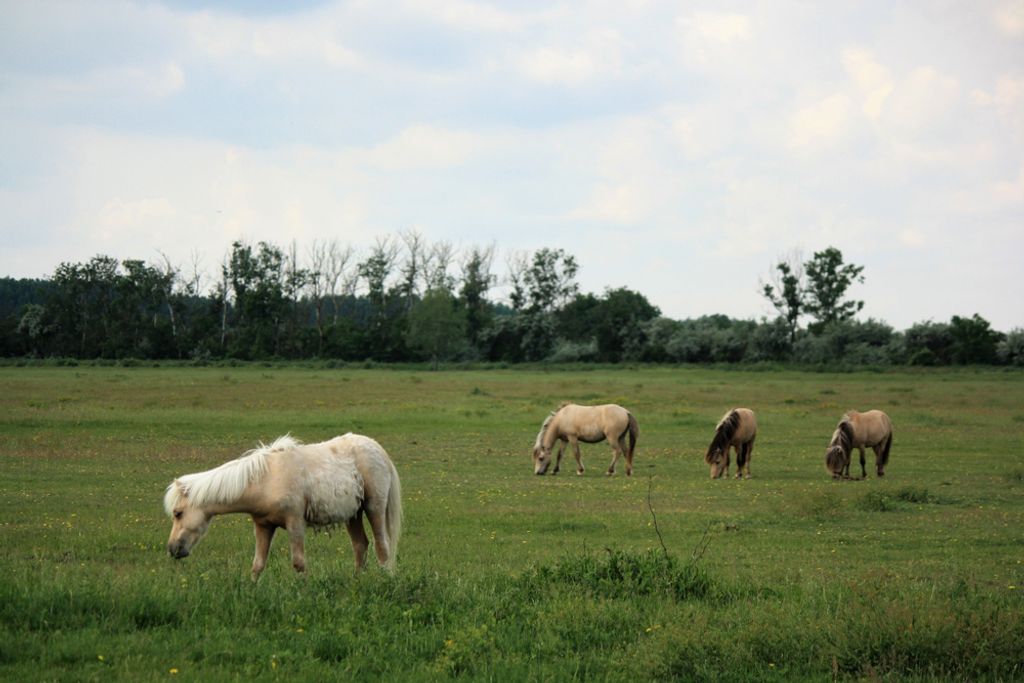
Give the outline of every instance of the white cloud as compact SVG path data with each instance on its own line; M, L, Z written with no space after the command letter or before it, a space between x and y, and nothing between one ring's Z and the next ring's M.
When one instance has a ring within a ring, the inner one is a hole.
M681 25L686 28L691 29L701 36L712 41L725 44L745 40L751 37L751 22L748 16L735 13L722 13L698 12L680 20Z
M183 16L185 33L194 49L210 58L277 63L303 61L320 64L333 68L359 68L365 66L365 60L346 44L339 31L345 23L344 14L329 9L282 18L268 19L250 18L207 11Z
M461 0L405 0L402 4L404 8L414 13L463 30L474 31L495 31L502 32L513 31L520 28L531 19L527 16L515 15L489 5Z
M1012 37L1019 37L1024 36L1024 3L1020 0L1016 0L1011 2L1006 2L994 10L993 17L995 24L1001 32Z
M876 61L871 53L862 49L847 49L843 54L842 59L844 66L857 85L862 99L861 110L870 120L878 120L881 115L884 104L893 91L894 87L891 74L888 68Z
M100 68L85 73L67 77L61 76L40 78L33 81L21 80L16 81L19 106L69 102L73 104L91 99L101 100L105 102L131 100L160 100L174 96L184 89L186 82L186 73L177 62L169 61L161 64L137 66L130 65Z
M887 107L887 119L890 124L912 131L921 131L949 124L950 114L960 95L960 88L956 79L940 72L932 66L923 66L915 69L905 78L899 81L892 96L891 107Z
M567 215L570 219L627 225L635 225L649 214L650 199L642 186L635 183L623 183L614 185L599 185L585 204L571 211Z
M697 12L678 17L675 22L680 50L684 64L692 68L704 69L734 64L738 53L749 54L742 51L753 35L751 18L745 14Z
M835 93L799 109L791 116L788 139L790 146L798 151L815 153L829 150L840 142L849 133L852 104L849 97L843 93Z
M393 171L424 170L440 170L460 165L467 162L476 154L481 152L487 142L480 136L472 133L438 128L433 126L418 124L404 129L391 139L369 150L355 152L354 157L376 168Z
M623 41L618 32L610 29L600 29L592 31L579 40L574 40L572 45L544 46L529 49L521 53L516 59L519 72L528 79L546 85L559 84L573 86L596 80L605 80L618 76L622 68L622 55Z

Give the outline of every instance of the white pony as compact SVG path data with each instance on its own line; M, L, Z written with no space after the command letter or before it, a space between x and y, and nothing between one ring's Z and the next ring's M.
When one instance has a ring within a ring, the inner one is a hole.
M304 540L306 527L327 527L345 523L354 549L357 570L364 566L369 543L362 519L365 512L372 528L378 562L387 569L393 569L401 531L402 513L400 481L392 461L380 445L368 437L349 433L322 443L304 445L289 436L280 437L269 446L263 445L213 469L179 477L168 486L164 498L164 510L174 519L167 550L176 559L187 557L206 532L213 515L239 512L250 514L254 523L256 548L252 568L253 580L257 579L265 566L273 535L277 528L287 529L290 539L292 563L297 572L305 571Z

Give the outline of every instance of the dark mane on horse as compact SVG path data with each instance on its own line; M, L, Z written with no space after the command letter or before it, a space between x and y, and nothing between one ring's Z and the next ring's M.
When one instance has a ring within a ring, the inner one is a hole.
M708 465L714 462L713 455L716 451L723 450L727 447L738 428L740 423L740 415L738 411L733 409L723 417L717 426L715 434L705 456L705 461Z
M844 416L837 426L838 433L838 445L840 445L844 453L848 455L852 449L853 445L854 432L853 427L847 418Z

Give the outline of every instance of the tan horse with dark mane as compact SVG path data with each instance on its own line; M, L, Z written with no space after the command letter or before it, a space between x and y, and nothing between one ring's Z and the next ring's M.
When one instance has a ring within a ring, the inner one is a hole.
M306 569L304 542L307 527L324 528L345 524L353 546L357 570L364 565L369 542L363 524L363 514L368 517L373 533L378 562L389 570L394 567L402 521L401 489L397 471L384 449L374 439L350 433L322 443L303 445L289 436L281 437L268 446L263 445L211 470L177 477L167 488L163 506L174 522L166 550L176 559L187 557L205 534L214 515L230 513L248 513L253 520L256 547L251 576L256 580L265 567L273 535L278 528L286 529L290 538L292 565L300 573Z
M705 461L710 467L710 475L711 479L720 478L723 474L728 477L731 449L736 449L736 478L751 478L750 462L757 431L757 421L753 411L746 408L736 408L726 413L718 423L713 439L706 452Z
M625 455L627 476L631 476L634 453L639 430L635 417L627 410L616 404L608 404L596 406L584 406L566 403L546 418L537 436L533 450L534 474L541 475L546 473L551 461L551 451L556 441L560 441L552 474L558 474L564 449L567 443L572 447L577 464L577 475L582 475L584 471L578 442L597 443L607 439L614 452L612 461L606 473L613 476L618 458ZM629 437L628 449L626 443L627 433Z
M876 456L876 472L878 477L884 476L884 469L889 459L893 436L892 421L883 411L872 410L863 413L852 411L847 412L838 424L826 451L826 470L835 478L850 478L849 471L853 447L859 449L862 478L866 478L866 470L865 447L872 447Z

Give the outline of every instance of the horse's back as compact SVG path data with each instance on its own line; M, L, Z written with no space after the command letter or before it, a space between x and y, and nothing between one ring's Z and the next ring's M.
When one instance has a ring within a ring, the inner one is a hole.
M585 441L598 441L604 438L609 431L617 435L627 430L630 414L626 409L617 404L605 404L593 406L585 406L574 404L566 405L560 412L559 429L564 434L574 434Z
M880 410L871 410L863 412L851 411L844 417L854 425L856 435L859 441L869 446L873 446L885 440L892 433L892 422L888 415Z
M747 442L756 436L757 428L757 421L755 412L748 408L736 408L735 411L739 414L740 420L739 427L736 437L743 442Z

